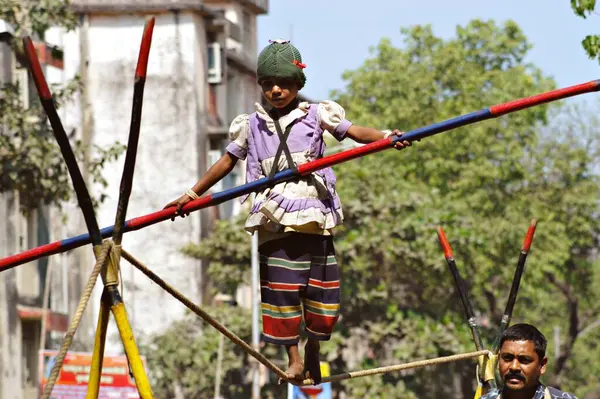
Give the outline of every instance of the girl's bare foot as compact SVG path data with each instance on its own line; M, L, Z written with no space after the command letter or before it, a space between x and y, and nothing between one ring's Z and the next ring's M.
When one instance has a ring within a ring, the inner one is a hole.
M303 377L304 365L299 355L298 345L290 345L285 347L288 354L288 368L285 373L289 382L295 385L300 385L305 377ZM283 382L280 378L279 383L280 384Z
M290 363L288 368L285 372L285 373L290 381L289 382L293 384L296 383L300 383L303 381L304 377L303 378L304 364L301 362L297 362L295 363Z
M320 355L320 346L319 341L309 339L305 346L304 363L304 369L305 377L313 380L314 384L317 385L321 383Z

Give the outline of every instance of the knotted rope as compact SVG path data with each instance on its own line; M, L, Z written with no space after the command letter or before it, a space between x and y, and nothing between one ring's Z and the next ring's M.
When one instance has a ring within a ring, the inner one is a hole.
M94 247L94 252L96 256L96 263L89 278L76 310L57 356L46 385L41 399L49 399L53 388L60 373L64 360L72 342L96 283L98 276L107 263L109 258L109 252L112 246L112 241L104 241L102 245Z

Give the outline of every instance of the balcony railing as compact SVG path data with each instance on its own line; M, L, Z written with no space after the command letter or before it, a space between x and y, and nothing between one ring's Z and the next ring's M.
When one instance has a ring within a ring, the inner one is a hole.
M258 14L263 14L268 12L269 6L269 0L241 0L242 3L244 3L253 9L253 11L257 13Z

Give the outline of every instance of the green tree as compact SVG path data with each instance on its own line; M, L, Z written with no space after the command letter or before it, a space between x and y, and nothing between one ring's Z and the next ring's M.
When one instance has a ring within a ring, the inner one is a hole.
M30 104L23 103L23 91L27 89L14 82L4 82L0 90L0 192L18 192L21 211L25 213L41 204L59 206L73 196L73 191L66 166L63 161L59 148L55 141L40 103L34 91L30 93ZM45 0L30 2L10 0L0 4L0 19L5 20L15 29L15 37L10 43L17 55L17 60L22 60L22 46L17 38L24 34L30 34L35 38L43 38L46 30L52 26L59 26L69 30L76 26L76 17L69 9L69 2L62 0ZM88 150L78 139L74 144L76 155L84 167L92 182L106 188L107 184L101 173L105 163L116 160L125 148L122 144L116 143L106 148L97 147L93 148L96 155L88 160L85 155ZM54 98L58 106L68 102L81 87L79 79L76 78L63 87L52 86ZM101 202L106 195L102 194L98 198ZM63 56L59 50L55 56Z
M173 325L165 331L148 338L147 343L142 345L142 352L146 354L154 396L164 398L205 398L212 397L214 392L220 333L211 327L206 325L197 317L191 315ZM249 368L244 368L248 363L248 355L225 338L223 345L222 381L221 392L226 398L246 398L250 396L248 378ZM211 313L232 331L243 339L249 340L251 332L248 310L232 307L220 306L211 309Z
M251 262L251 238L243 228L245 217L243 212L232 220L220 220L216 222L214 232L199 245L190 242L182 248L183 253L197 259L210 259L207 274L211 282L210 286L211 294L215 294L219 292L235 295L237 288L242 284L249 281L250 276L249 269Z
M577 113L558 104L539 106L426 139L401 152L387 151L335 166L346 219L335 236L342 283L342 316L332 340L323 345L323 351L334 372L376 367L474 350L462 308L434 231L442 224L452 244L458 264L483 327L484 338L489 345L500 322L523 237L532 217L540 220L526 269L513 320L535 323L551 339L554 325L560 327L564 344L559 359L551 359L551 380L580 394L593 388L595 369L585 370L579 360L598 358L598 349L591 344L599 331L592 328L598 317L598 294L594 288L600 276L594 252L598 239L597 123L585 112ZM455 37L447 40L435 36L429 25L403 29L404 43L400 49L384 38L360 67L343 75L347 86L332 96L346 108L348 117L357 124L409 130L489 106L553 89L556 84L538 68L524 61L531 46L515 22L498 23L476 20L457 28ZM470 397L474 390L474 362L465 362L343 382L334 388L350 397L377 398L385 391L387 397ZM189 255L204 256L219 265L212 272L220 288L230 290L245 280L249 265L248 236L242 237L242 218L230 223L221 222L210 240L185 248Z
M17 37L26 34L34 35L40 38L44 38L44 34L51 26L60 26L70 30L77 26L77 17L70 9L70 0L41 0L33 1L11 0L3 0L0 6L0 19L4 20L14 28Z
M595 10L596 4L596 0L571 0L571 6L575 14L585 19L589 16L593 14L598 14ZM600 62L600 35L593 34L591 35L587 35L582 42L582 45L589 57L593 59L598 59Z
M158 397L211 397L214 389L216 362L218 351L219 332L192 315L175 324L166 331L152 336L145 340L143 352L148 356L149 369L153 380L153 390ZM182 250L185 254L200 259L210 259L207 275L211 281L209 296L221 293L235 295L237 287L249 281L251 258L251 238L243 229L245 217L242 213L234 219L217 221L211 235L200 244L188 243ZM225 338L221 393L228 398L246 398L250 396L252 359L241 349ZM224 325L247 342L250 342L251 326L251 309L226 306L208 306L208 311ZM285 385L279 386L274 375L270 375L270 381L260 389L264 398L279 398L286 389ZM261 352L274 360L282 358L281 348L263 345ZM174 395L177 389L183 396Z
M545 326L549 336L555 326L561 329L560 355L551 361L550 368L552 373L551 382L578 392L581 397L591 390L600 388L599 368L594 363L583 360L590 356L598 356L593 339L599 332L594 329L599 324L600 300L596 287L600 278L600 269L595 251L598 245L598 189L600 181L597 177L600 133L598 129L597 107L564 107L542 134L544 143L536 154L537 160L534 184L530 186L532 196L539 192L543 193L540 203L545 208L539 212L549 212L549 224L544 228L553 235L552 244L560 248L552 253L553 257L548 260L552 265L543 269L541 277L545 279L552 289L540 292L526 299L542 301L548 304L544 315L539 313L537 322Z
M341 257L344 291L344 325L360 326L371 333L375 326L387 327L396 320L389 304L396 304L401 312L416 312L420 318L435 321L449 330L451 342L466 351L474 348L463 328L462 310L435 238L435 226L443 224L454 247L456 257L482 321L495 329L499 324L521 242L531 216L541 219L514 318L537 323L550 337L553 325L562 326L563 331L571 331L568 342L574 342L583 320L574 321L584 313L598 314L588 293L592 289L591 276L598 273L589 261L597 242L598 181L594 166L594 147L580 140L580 126L565 126L571 137L546 128L550 110L559 106L541 106L460 129L417 143L414 148L399 154L391 151L339 166L340 191L348 217L338 246ZM475 21L457 29L457 38L446 42L434 36L428 26L405 30L406 39L402 49L395 48L384 39L361 68L345 73L347 87L337 98L357 124L411 129L488 106L552 89L555 84L536 67L523 62L530 46L520 29L510 21L499 27L492 22ZM394 350L407 322L414 318L406 316L394 334L387 335L380 347L373 342L381 365L399 360ZM442 335L412 334L414 348L424 341L432 348L426 355L443 355ZM448 395L442 382L435 393L426 391L428 371L415 373L412 387L421 395L430 397ZM472 367L455 366L453 379L459 373L472 380ZM556 364L558 374L571 354L566 350ZM548 322L547 314L563 314L566 310L570 316ZM586 298L586 310L581 309L582 298ZM487 329L487 337L493 337L493 329ZM578 123L586 124L591 121L579 118Z

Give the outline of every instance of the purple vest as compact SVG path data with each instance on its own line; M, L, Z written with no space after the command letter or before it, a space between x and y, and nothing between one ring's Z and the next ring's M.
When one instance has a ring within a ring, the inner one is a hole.
M261 162L266 159L274 157L280 142L278 135L268 130L266 123L254 112L249 118L248 147L246 169L246 184L266 176L262 169ZM322 157L325 149L325 144L323 138L323 130L318 122L317 110L318 104L311 104L307 114L297 119L288 136L287 143L291 153L302 152L309 148L310 159L315 160ZM333 204L339 201L335 190L336 178L332 169L329 167L313 172L321 177L325 182ZM240 199L243 203L249 196L245 195Z

